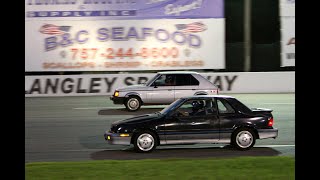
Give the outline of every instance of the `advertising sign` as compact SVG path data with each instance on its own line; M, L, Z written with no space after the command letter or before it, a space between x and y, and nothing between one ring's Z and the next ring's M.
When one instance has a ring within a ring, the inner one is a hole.
M218 0L90 0L25 0L25 71L29 72L38 71L125 71L148 70L195 69L225 69L225 37L224 0Z
M139 74L131 73L129 74L102 74L80 75L62 75L40 76L25 76L25 97L43 97L66 96L83 96L106 95L112 95L116 88L145 83L154 77L154 73ZM231 93L290 93L295 92L295 72L241 72L236 73L200 73L211 82L220 86L219 90L220 94Z
M25 71L114 71L159 70L196 69L221 69L225 68L225 54L224 19L218 18L219 19L212 18L208 19L170 19L138 20L118 20L74 21L70 20L66 21L26 21L25 40Z
M78 20L101 19L151 19L160 19L164 18L168 19L170 18L174 19L185 18L223 18L224 14L223 4L224 0L25 0L25 19L28 20L63 20Z
M289 66L295 66L295 0L281 0L280 2L280 6L281 26L281 65L282 67Z

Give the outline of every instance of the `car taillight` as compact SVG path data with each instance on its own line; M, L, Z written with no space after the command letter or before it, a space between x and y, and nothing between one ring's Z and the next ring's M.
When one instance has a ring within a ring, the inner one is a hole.
M269 118L268 122L268 126L271 127L273 126L274 122L274 120L272 116L271 118Z
M217 94L219 94L219 89L217 89Z
M214 90L211 90L211 93L216 94L218 94L218 89Z

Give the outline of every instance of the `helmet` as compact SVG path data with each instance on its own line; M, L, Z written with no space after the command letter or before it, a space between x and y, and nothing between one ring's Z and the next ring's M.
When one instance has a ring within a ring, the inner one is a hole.
M194 110L198 110L204 107L204 106L203 102L199 103L198 101L193 101L192 104Z

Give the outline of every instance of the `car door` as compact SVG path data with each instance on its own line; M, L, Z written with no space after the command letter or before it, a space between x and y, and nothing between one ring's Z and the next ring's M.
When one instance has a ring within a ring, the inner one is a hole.
M225 99L223 98L216 98L217 105L220 123L220 141L228 141L232 138L231 137L233 131L233 128L239 118L241 118L234 107Z
M147 100L145 100L145 103L150 104L169 104L174 101L174 76L165 74L162 74L150 85L147 91Z
M177 74L176 77L175 93L174 98L177 99L182 98L180 97L185 97L194 95L199 87L199 81L190 74Z
M212 105L213 103L211 98L207 99L191 99L187 101L181 106L173 112L171 116L166 120L165 130L166 140L167 144L175 144L198 143L213 143L219 141L219 120L217 116L217 112L209 109L213 107ZM201 107L196 109L194 105L192 105L196 102L201 103L202 101L203 105Z

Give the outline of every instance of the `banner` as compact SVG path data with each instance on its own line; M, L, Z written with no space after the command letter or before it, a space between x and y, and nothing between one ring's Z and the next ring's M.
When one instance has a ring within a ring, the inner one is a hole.
M280 3L280 8L281 28L281 67L290 66L295 66L295 0L281 0Z
M25 71L29 72L38 71L122 71L187 69L225 69L225 33L224 0L102 0L25 0Z
M152 73L148 73L146 74L105 74L83 75L62 75L40 76L25 76L25 97L43 97L66 96L83 96L106 95L113 95L115 88L144 83L151 79L156 74ZM220 94L231 93L290 93L295 92L295 72L242 72L238 73L200 73L213 83L220 86L219 90Z
M25 40L25 71L116 71L166 70L189 69L225 69L225 33L224 28L225 24L224 19L212 19L173 19L151 20L111 20L105 21L101 20L91 21L26 21Z
M101 19L107 20L124 19L159 19L166 18L164 19L195 18L224 18L224 0L144 0L25 0L25 20L78 20Z

